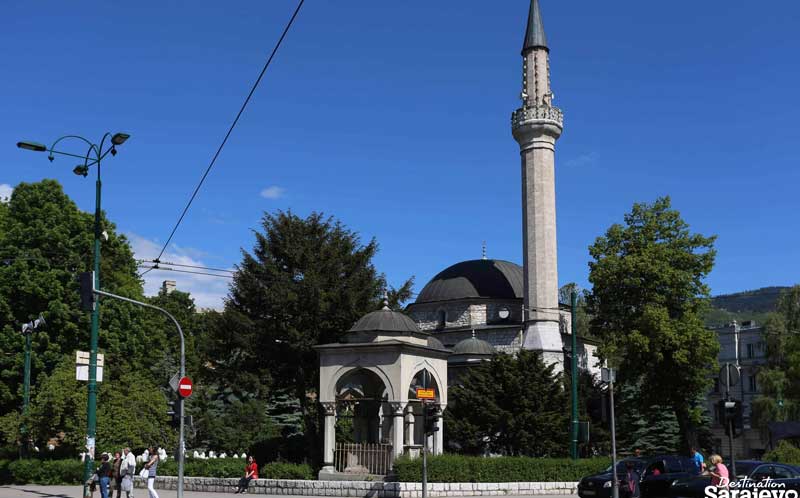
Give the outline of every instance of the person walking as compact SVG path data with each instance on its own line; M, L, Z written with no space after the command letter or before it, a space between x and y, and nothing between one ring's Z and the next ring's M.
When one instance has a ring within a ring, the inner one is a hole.
M693 460L694 465L695 469L695 474L699 475L706 470L706 468L703 455L693 446L690 449L690 453Z
M120 450L114 453L114 458L112 462L112 481L114 485L110 493L110 497L114 496L113 495L113 489L117 489L117 498L121 498L121 484L122 478L121 471L123 463Z
M730 482L730 476L727 468L724 464L721 456L717 454L714 454L709 457L709 461L712 467L709 471L709 475L711 476L711 485L723 488L727 488Z
M245 469L245 475L240 479L237 491L236 490L235 494L242 493L246 493L249 486L250 481L254 479L258 479L258 467L256 462L252 455L247 457L247 463Z
M133 483L135 476L136 459L129 447L123 449L122 455L123 453L122 462L120 468L120 473L122 477L121 484L121 491L125 491L127 498L132 498ZM120 498L119 492L116 498Z
M109 461L109 455L106 453L101 456L101 464L97 472L101 498L109 498L109 486L112 473L112 467Z
M155 447L148 448L149 460L143 467L148 470L147 485L149 496L149 498L160 498L154 487L159 459L158 453Z

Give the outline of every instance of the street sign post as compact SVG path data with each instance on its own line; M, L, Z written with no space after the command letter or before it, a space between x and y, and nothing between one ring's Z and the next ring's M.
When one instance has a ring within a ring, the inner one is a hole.
M190 378L185 376L180 379L178 386L178 394L183 398L187 398L192 394L193 390L193 386L192 382Z

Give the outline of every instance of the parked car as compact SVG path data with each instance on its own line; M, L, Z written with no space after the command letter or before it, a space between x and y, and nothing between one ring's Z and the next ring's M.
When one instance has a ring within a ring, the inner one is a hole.
M757 488L757 484L769 478L774 484L776 489L794 490L800 492L800 467L786 464L765 462L754 468L746 481L740 481L743 486L739 489ZM737 464L737 474L738 472L738 462Z
M709 475L695 475L688 477L674 480L671 485L669 494L673 498L705 498L705 488L711 484ZM750 475L754 469L765 462L754 460L736 461L736 478L738 479Z
M640 486L642 498L666 498L670 496L670 487L673 481L690 476L694 470L692 458L670 455L658 455L660 456L631 458L620 461L617 466L617 472L620 485L620 497L625 498L629 496L626 478L627 474L627 462L633 462L636 471L640 477ZM612 471L611 466L600 473L585 477L578 483L578 494L580 498L609 498L612 494Z

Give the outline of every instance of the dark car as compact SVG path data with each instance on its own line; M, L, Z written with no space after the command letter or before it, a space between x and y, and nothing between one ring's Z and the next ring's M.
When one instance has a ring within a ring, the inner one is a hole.
M749 489L747 488L760 489L775 490L779 489L800 491L800 468L796 466L786 464L765 462L755 467L747 479L741 479L739 482L739 489ZM769 479L771 482L770 488L760 488L758 484ZM737 463L737 474L738 472L738 461Z
M707 475L695 475L688 477L674 480L671 485L670 490L670 496L673 498L705 498L705 488L711 484L711 478ZM753 469L765 462L753 460L736 461L736 478L738 479L750 475Z
M670 487L673 481L690 476L694 468L691 458L669 455L660 455L662 456L631 458L620 461L617 466L617 473L621 498L627 498L630 494L627 481L627 463L632 462L636 471L640 477L641 498L665 498L670 496ZM591 476L584 477L578 484L578 494L580 498L609 498L612 494L612 476L611 467L602 472Z

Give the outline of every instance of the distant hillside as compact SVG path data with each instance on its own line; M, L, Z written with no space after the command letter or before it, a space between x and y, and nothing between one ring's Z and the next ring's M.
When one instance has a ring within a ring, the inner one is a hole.
M711 326L723 325L734 320L742 321L754 320L762 324L768 313L774 311L781 292L789 287L774 286L736 293L716 296L711 299L712 308L705 318L706 325Z

